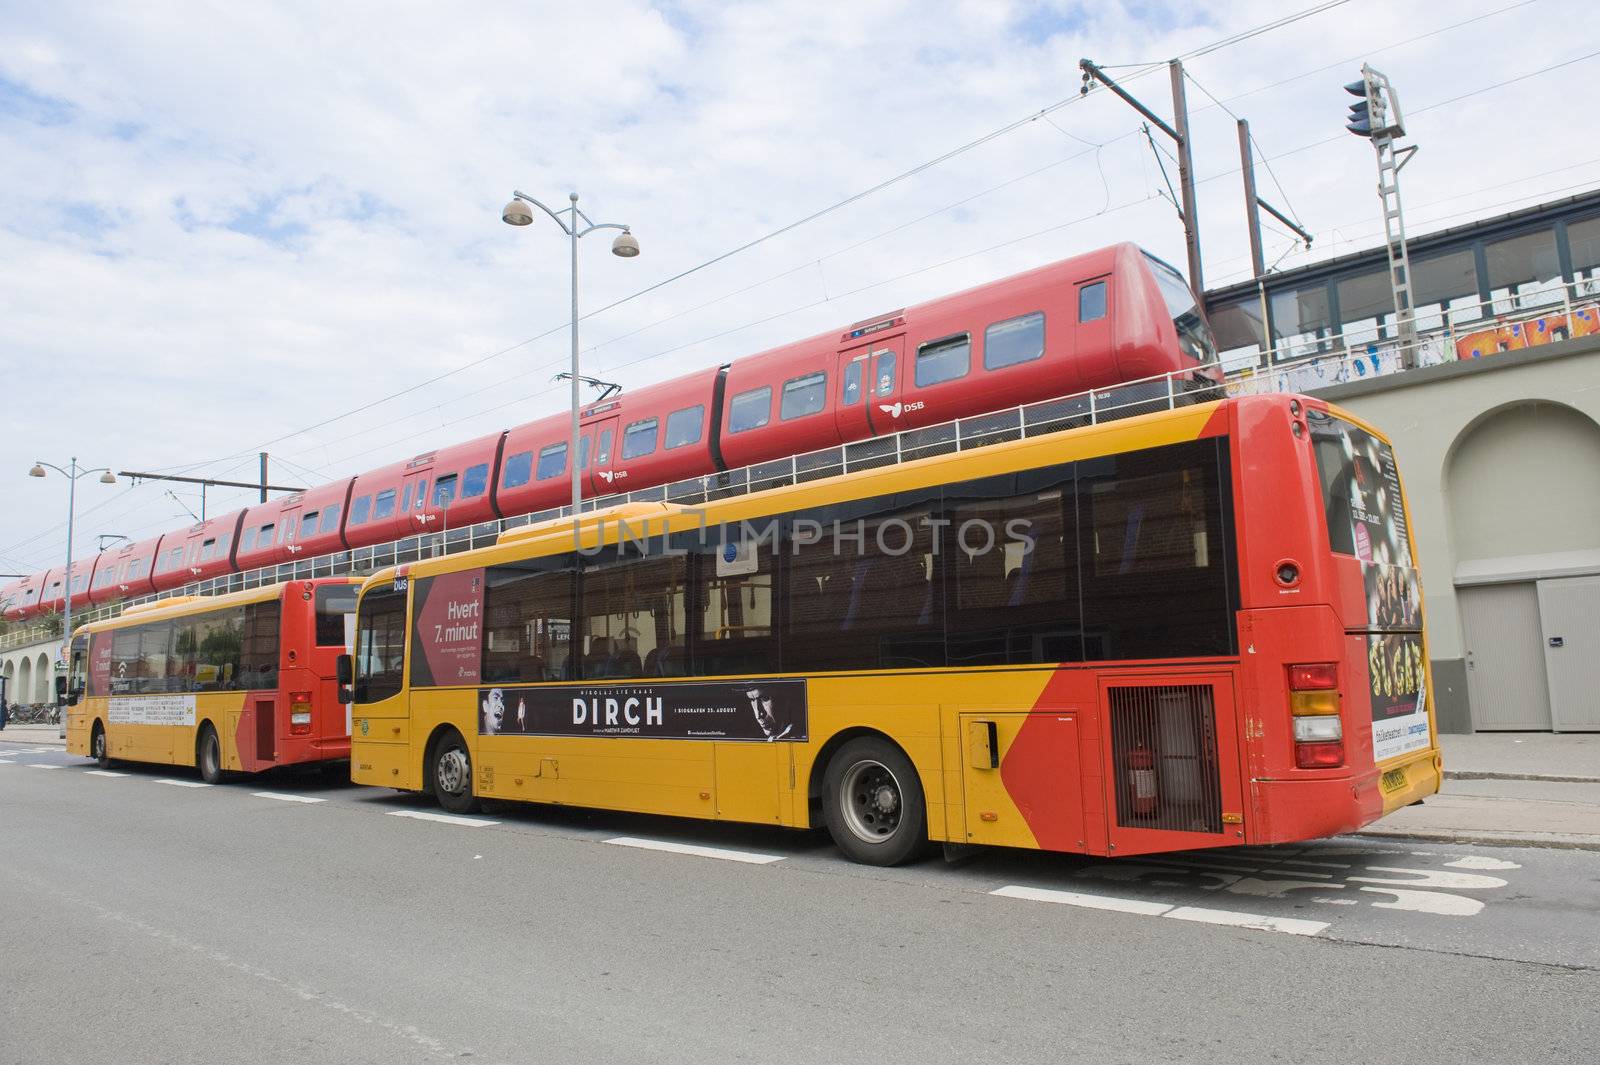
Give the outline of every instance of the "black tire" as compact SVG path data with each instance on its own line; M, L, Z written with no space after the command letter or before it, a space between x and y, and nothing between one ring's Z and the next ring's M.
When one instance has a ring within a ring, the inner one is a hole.
M109 749L104 726L97 720L92 727L90 747L90 755L95 761L100 769L108 769L112 763L108 751Z
M221 763L220 741L213 727L207 723L202 726L196 745L196 764L201 780L207 784L214 785L221 783L225 776Z
M851 860L869 865L894 866L919 857L928 844L925 800L916 768L900 749L883 738L866 736L847 742L834 753L825 769L822 798L824 818L835 844Z
M471 753L461 735L452 729L441 735L432 746L428 763L429 780L433 793L441 808L451 813L470 814L479 811L479 801L473 793Z

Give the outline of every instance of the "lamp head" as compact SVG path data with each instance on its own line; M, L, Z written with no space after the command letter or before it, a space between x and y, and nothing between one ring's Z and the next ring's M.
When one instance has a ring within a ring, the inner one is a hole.
M502 219L505 223L515 226L526 226L532 224L533 216L529 206L516 197L507 203L502 212Z
M46 476L46 471L41 464L36 463L29 471L28 476L33 477L42 478Z
M102 484L117 484L117 477L110 471L108 470L102 473L99 479Z
M619 257L626 258L637 257L640 253L640 247L638 241L630 232L625 230L615 238L612 247L613 254Z

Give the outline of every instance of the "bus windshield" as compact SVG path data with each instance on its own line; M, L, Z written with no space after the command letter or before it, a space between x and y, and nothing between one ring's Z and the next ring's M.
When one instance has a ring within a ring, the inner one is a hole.
M1173 267L1148 253L1144 253L1174 323L1182 350L1204 366L1217 363L1216 347L1211 331L1200 315L1192 290L1182 276Z

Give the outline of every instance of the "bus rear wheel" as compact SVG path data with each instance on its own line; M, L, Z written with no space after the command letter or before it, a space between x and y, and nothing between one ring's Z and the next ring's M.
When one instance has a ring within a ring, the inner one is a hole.
M467 814L476 812L480 806L472 791L472 769L470 752L460 734L452 730L440 736L434 745L429 767L433 792L441 807L450 813Z
M202 727L197 743L196 762L202 782L213 785L221 783L224 778L221 762L220 742L214 728L208 723Z
M908 861L920 854L927 844L926 806L918 774L908 757L894 744L877 737L861 737L845 743L831 758L824 773L823 808L825 822L835 843L848 858L866 864L891 867Z
M101 723L96 720L91 735L90 754L100 769L107 769L111 764L105 730Z

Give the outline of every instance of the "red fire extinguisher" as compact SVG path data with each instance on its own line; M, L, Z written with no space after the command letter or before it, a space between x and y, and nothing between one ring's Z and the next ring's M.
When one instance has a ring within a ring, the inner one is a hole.
M1130 750L1124 759L1132 797L1132 811L1135 816L1148 817L1156 814L1159 806L1154 754L1141 744Z

